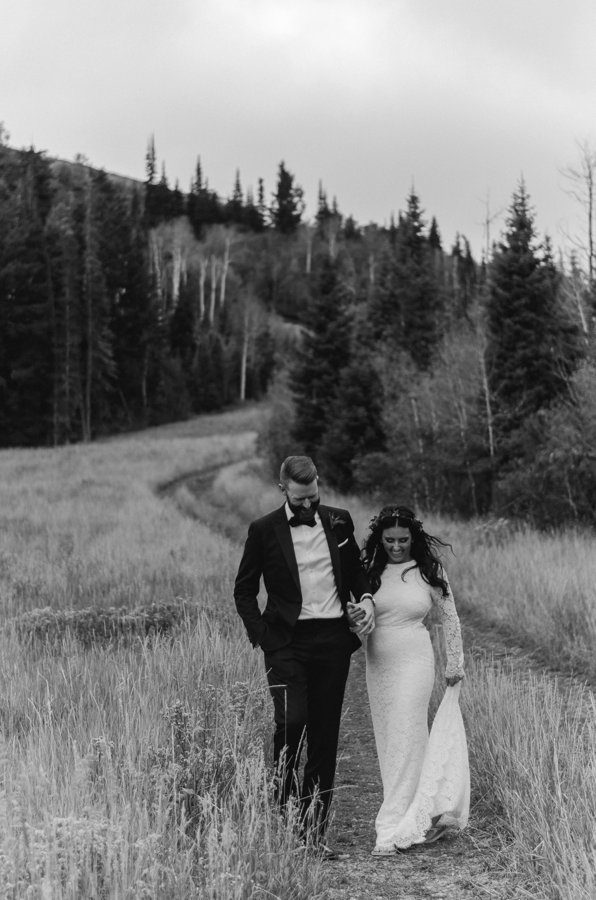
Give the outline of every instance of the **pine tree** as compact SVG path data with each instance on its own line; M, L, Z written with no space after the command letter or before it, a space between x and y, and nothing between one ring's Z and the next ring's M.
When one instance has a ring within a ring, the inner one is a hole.
M337 265L327 259L323 265L316 292L311 301L305 322L305 329L295 363L291 369L290 385L295 397L296 422L293 436L304 453L315 456L320 448L325 427L332 417L338 400L338 384L341 371L350 361L350 322L347 309L348 295L338 276Z
M41 154L31 149L15 157L8 148L0 147L0 194L2 201L0 208L0 442L3 446L18 444L25 445L49 443L52 438L53 389L51 260L46 233L46 224L51 205L51 185L49 164Z
M82 177L82 173L65 166L56 173L57 184L54 201L47 225L47 232L52 258L52 287L53 305L52 320L53 342L53 444L59 444L78 439L80 435L80 420L78 408L80 368L79 363L81 323L80 297L82 292L81 265L80 201L74 179Z
M249 188L246 194L246 201L242 189L239 169L236 172L232 193L225 205L223 212L223 221L228 224L251 228L257 223L258 213L253 203L252 192Z
M174 188L170 193L169 212L169 218L176 219L186 214L186 200L180 188L179 181L176 180Z
M283 234L293 234L300 224L304 208L303 193L302 188L295 184L293 175L287 170L283 161L279 165L277 186L271 209L271 215L274 227Z
M185 202L177 184L174 190L170 189L165 163L162 161L160 180L155 184L155 149L153 143L147 156L152 158L151 164L148 163L148 178L145 183L145 216L147 228L153 228L161 222L176 218L185 212Z
M523 180L513 195L504 239L498 246L491 265L487 317L488 339L487 357L489 386L494 405L496 426L502 442L523 424L525 420L566 392L568 379L577 357L576 332L558 302L559 277L553 262L548 243L539 248L536 242L533 213Z
M441 251L442 247L441 239L439 230L437 222L435 217L433 216L429 232L428 241L429 245L431 249L437 251Z
M418 197L412 189L407 202L407 211L400 214L398 223L389 234L389 247L381 257L378 281L374 291L370 295L371 326L376 339L381 338L397 348L405 350L420 369L429 369L433 351L441 337L442 332L444 300L439 279L432 261L433 251L425 234L425 223Z
M267 209L265 201L265 188L263 179L259 177L258 183L257 204L257 208L263 227L265 227L267 223Z
M82 259L80 385L79 402L80 406L82 439L88 440L101 431L103 423L109 416L109 395L112 389L115 370L113 355L113 337L111 329L111 302L109 286L116 290L115 285L121 282L116 271L111 279L109 269L113 260L114 245L107 235L111 237L116 224L110 215L110 206L113 199L111 186L102 172L86 177L83 194L82 223L83 248Z
M201 162L199 156L196 166L195 177L191 185L191 190L187 200L186 211L195 235L200 240L204 235L205 228L209 225L222 223L225 219L225 209L216 192L209 190L208 180L204 179Z
M383 391L381 382L373 366L367 360L357 359L342 370L338 378L336 392L337 400L328 411L319 449L320 462L330 482L339 490L345 492L353 489L355 469L367 455L380 453L385 450L385 436L383 428Z
M157 168L156 153L154 135L151 135L149 140L145 157L146 185L154 185Z
M319 226L322 226L325 221L330 217L331 211L328 204L326 192L323 189L322 183L319 181L318 198L316 220Z
M196 193L200 193L204 188L203 181L202 166L200 156L197 159L194 182L192 186L192 190Z
M253 192L252 188L248 188L247 192L242 221L249 230L256 233L261 233L265 227L265 221L260 210L259 206L255 204Z
M155 307L152 303L152 292L149 274L147 233L143 222L141 197L136 191L131 198L129 211L126 217L126 233L119 236L124 243L122 280L113 301L112 321L114 356L116 375L115 389L121 401L126 424L145 424L148 420L148 361L152 353L151 348L152 341L158 330Z
M244 202L244 197L241 185L240 175L240 171L236 169L236 173L233 190L230 203L232 211L235 216L235 221L241 222L242 213Z
M448 272L448 278L451 296L450 311L452 318L457 319L468 316L477 290L478 278L477 267L472 255L469 241L458 233L451 251Z
M220 409L226 403L226 396L227 380L225 368L225 351L223 339L215 330L203 328L197 343L191 389L194 412L202 412Z

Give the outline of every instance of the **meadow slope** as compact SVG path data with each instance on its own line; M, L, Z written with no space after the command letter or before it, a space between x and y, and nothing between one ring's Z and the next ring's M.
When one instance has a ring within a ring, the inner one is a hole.
M3 614L0 654L2 737L0 744L0 896L10 898L201 897L216 900L329 898L533 898L580 900L594 898L596 791L594 698L586 683L594 677L591 649L596 631L592 601L594 537L587 534L536 535L505 523L455 523L425 515L427 527L452 541L456 555L446 561L464 622L468 676L461 700L470 742L473 800L470 828L456 839L391 861L371 861L372 823L380 794L363 682L363 653L355 655L346 700L333 839L342 852L339 862L327 865L299 848L290 822L280 822L270 802L270 712L260 657L248 644L230 596L247 521L280 501L273 479L264 474L254 450L261 409L248 408L93 444L48 450L0 452L0 596ZM350 506L361 534L375 508L362 498L332 498ZM432 629L440 659L439 631Z

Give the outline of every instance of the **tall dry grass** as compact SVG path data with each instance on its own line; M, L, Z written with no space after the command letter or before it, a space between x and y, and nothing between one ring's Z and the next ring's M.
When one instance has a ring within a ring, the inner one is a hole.
M0 641L0 895L11 898L202 897L220 900L283 896L300 900L320 895L321 866L299 846L291 821L281 821L270 803L270 774L266 765L270 715L259 655L250 648L233 608L231 590L238 548L205 526L182 515L168 497L156 495L157 488L182 474L251 455L255 433L235 430L230 438L197 432L187 423L181 436L175 429L60 450L0 452L0 538L2 625ZM85 646L75 639L22 642L11 622L25 611L41 607L82 609L95 604L133 608L176 601L187 613L172 634Z
M539 533L527 528L517 529L506 523L493 532L483 525L460 525L457 530L451 529L456 545L462 548L449 565L459 583L463 609L487 623L500 628L504 634L521 641L539 651L545 662L556 668L560 667L589 679L596 686L596 606L594 586L596 582L596 537L592 532L567 530L556 533Z
M469 740L474 803L489 810L494 823L494 857L526 887L528 896L547 900L592 900L596 895L596 710L593 693L581 685L540 672L521 671L468 647L462 704ZM596 569L595 538L588 534L540 535L527 529L513 529L509 523L457 523L430 515L424 516L426 529L452 543L456 555L446 554L445 563L461 611L539 648L554 669L573 662L584 676L593 671L594 621L594 604L589 602L589 586ZM223 471L213 487L220 503L226 496L228 508L260 514L281 501L273 476L263 482L263 474L253 462L233 468L234 478ZM358 497L342 497L322 487L324 501L350 508L359 538L363 536L376 507ZM444 657L439 628L433 633L438 657L435 705L441 693ZM198 501L195 513L209 514L209 495Z
M251 651L233 607L231 590L247 521L282 501L274 480L252 460L254 431L243 432L232 415L225 422L231 436L217 435L217 421L128 437L86 447L0 453L0 593L4 622L0 635L0 880L5 897L101 897L314 898L324 894L324 872L297 846L293 830L272 812L267 765L270 713L259 654ZM587 900L594 896L595 742L592 695L554 683L550 676L519 673L469 652L462 704L469 735L475 803L489 806L495 821L494 856L520 876L530 896L558 900ZM545 540L531 533L458 524L428 516L428 528L453 542L456 556L445 560L460 609L480 610L484 620L531 634L556 662L570 645L554 609L575 608L588 635L583 608L573 600L585 593L591 570L588 536L563 535ZM9 620L34 607L81 608L96 604L129 608L183 599L188 613L170 635L85 647L72 638L55 645L20 641ZM227 462L212 490L198 499L180 486L176 498L204 522L182 515L170 495L157 497L156 488L182 474ZM325 500L350 507L360 535L374 510L365 500L336 497L323 486ZM215 520L230 537L208 527Z
M480 660L467 660L467 684L462 694L462 706L468 736L474 794L492 809L500 844L499 853L503 862L529 890L532 896L553 900L592 900L596 895L596 711L593 695L578 686L557 683L541 674L521 673L505 666L497 668Z
M222 545L211 531L180 516L175 506L155 496L158 486L182 474L251 455L254 435L248 432L231 438L170 437L167 441L140 436L86 446L80 445L52 450L6 451L0 454L0 599L2 612L9 617L29 609L47 606L72 608L93 605L134 607L157 598L161 600L200 591L206 574L221 570ZM198 546L204 555L197 559Z
M207 610L173 639L161 639L110 650L83 651L74 644L55 654L51 648L24 648L5 635L0 648L3 662L2 827L0 831L0 881L7 897L206 897L222 899L278 895L282 885L287 885L288 897L305 898L318 894L319 870L298 846L293 831L273 814L263 742L269 724L267 701L259 664L240 634L222 636L218 625L214 628Z

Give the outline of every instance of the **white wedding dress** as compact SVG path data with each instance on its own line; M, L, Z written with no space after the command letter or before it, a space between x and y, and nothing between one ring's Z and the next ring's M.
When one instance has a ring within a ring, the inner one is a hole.
M451 590L445 598L439 589L432 588L423 580L415 562L387 564L382 576L382 584L375 596L375 628L366 641L366 675L370 706L383 787L383 802L375 822L378 848L405 847L424 842L426 833L440 815L440 823L462 830L468 821L470 790L467 744L459 703L460 684L447 688L434 720L430 736L428 730L428 707L434 681L434 655L429 633L422 622L435 602L443 627L447 658L446 676L463 675L463 653L460 626Z

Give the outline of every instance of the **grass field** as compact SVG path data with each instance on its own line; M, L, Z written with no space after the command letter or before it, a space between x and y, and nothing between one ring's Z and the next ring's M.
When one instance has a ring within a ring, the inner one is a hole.
M217 900L325 897L325 868L297 845L291 822L282 823L271 809L268 770L270 712L259 655L250 648L232 605L232 586L247 520L279 503L279 493L252 458L259 412L249 409L86 446L0 452L0 597L3 625L0 635L0 895L9 898L126 898L203 897ZM576 681L558 683L547 673L528 673L491 661L490 653L470 648L462 703L469 737L475 805L492 810L495 853L525 884L530 897L581 900L595 897L596 735L593 696ZM453 523L427 515L427 527L452 541L456 555L445 560L460 610L538 649L551 666L594 678L594 537L587 534L538 535L500 523ZM226 465L212 487L198 498L177 478L218 465ZM362 533L374 509L358 498L338 498L326 493L326 499L348 504Z

